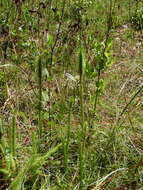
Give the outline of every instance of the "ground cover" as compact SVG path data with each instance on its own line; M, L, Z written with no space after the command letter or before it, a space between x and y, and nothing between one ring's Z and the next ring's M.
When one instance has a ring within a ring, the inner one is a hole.
M100 190L107 189L124 190L128 189L135 190L142 190L143 174L142 163L143 139L143 100L142 95L143 83L142 26L143 20L142 1L118 1L114 0L92 1L43 1L12 1L1 2L0 41L1 46L0 77L0 189L21 190L48 190L77 190Z

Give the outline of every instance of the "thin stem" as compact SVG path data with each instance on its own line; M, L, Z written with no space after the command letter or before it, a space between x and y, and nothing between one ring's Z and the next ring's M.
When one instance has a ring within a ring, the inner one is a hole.
M54 53L59 37L59 35L60 33L63 20L64 12L65 8L66 0L63 0L63 4L61 17L59 23L58 29L55 41L52 47L51 48L51 54L49 67L48 72L49 70L49 75L51 78L52 74L52 66ZM48 91L49 101L49 123L51 120L51 101L50 103L51 95L51 90L50 87Z
M81 48L79 56L79 66L80 82L80 96L79 94L80 102L80 115L81 129L79 135L80 135L79 138L79 165L80 181L80 190L82 190L84 185L83 181L84 179L84 173L85 157L85 144L86 132L86 128L84 122L84 101L83 103L84 93L83 87L84 81L84 61L83 52Z
M137 96L143 89L143 84L139 89L133 96L123 109L121 113L120 114L119 119L118 117L117 123L120 121L122 116L128 108L133 101Z
M68 122L67 136L64 148L64 155L65 159L64 157L65 165L65 173L67 173L68 169L68 159L69 155L68 157L68 151L70 142L71 132L71 115L72 103L73 103L71 100L69 107Z
M42 121L41 115L42 117L41 111L42 113L42 66L41 57L39 57L38 64L38 83L39 89L38 104L38 128L39 132L38 130L39 137L39 141L41 139L42 135L42 123L41 119Z
M15 115L13 115L12 122L11 130L10 135L10 141L11 153L14 158L16 154L16 120Z

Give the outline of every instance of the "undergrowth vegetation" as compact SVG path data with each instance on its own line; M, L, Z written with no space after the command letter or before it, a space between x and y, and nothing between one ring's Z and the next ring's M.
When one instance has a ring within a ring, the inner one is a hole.
M0 190L101 190L105 189L114 190L139 190L143 189L143 73L143 56L142 52L143 26L143 0L137 0L60 0L5 0L0 0L0 7L0 87Z

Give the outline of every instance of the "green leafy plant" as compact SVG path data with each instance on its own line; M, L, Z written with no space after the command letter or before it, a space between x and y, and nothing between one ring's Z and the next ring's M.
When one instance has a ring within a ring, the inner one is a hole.
M44 155L42 156L38 155L34 155L30 158L29 159L26 163L24 167L21 171L16 177L13 181L11 185L11 189L14 190L19 190L21 189L24 182L24 181L28 180L28 174L29 176L31 175L33 176L37 174L38 176L38 172L39 170L44 164L49 157L57 151L59 150L59 149L62 145L63 144L58 144L58 145L50 150Z
M133 13L130 17L130 21L133 28L137 30L142 30L143 28L143 9L141 6L140 8L136 8L138 9L134 12L136 13Z

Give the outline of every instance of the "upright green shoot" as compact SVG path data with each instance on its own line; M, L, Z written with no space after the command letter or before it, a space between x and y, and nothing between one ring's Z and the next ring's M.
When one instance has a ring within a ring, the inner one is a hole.
M12 123L10 133L10 146L11 154L14 158L16 155L16 117L14 114L12 118Z
M38 96L38 131L39 143L40 143L42 135L42 62L41 58L42 60L41 55L38 60L38 91L39 89Z
M81 127L79 135L80 135L79 138L79 173L80 177L79 175L80 181L80 190L82 190L84 185L84 174L85 170L84 172L85 160L85 141L86 133L86 129L84 121L84 89L83 91L84 77L85 62L83 50L81 47L79 54L79 67L80 83L80 88L79 92L80 104L80 123Z
M68 122L67 135L66 140L64 142L64 147L63 145L64 149L64 155L65 169L65 174L68 170L68 161L69 155L68 154L70 141L71 133L71 114L73 101L74 100L70 99L69 111L68 116Z

